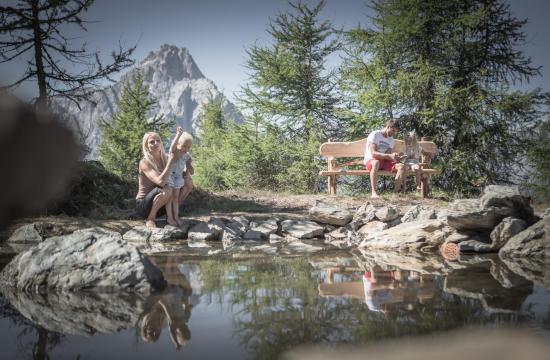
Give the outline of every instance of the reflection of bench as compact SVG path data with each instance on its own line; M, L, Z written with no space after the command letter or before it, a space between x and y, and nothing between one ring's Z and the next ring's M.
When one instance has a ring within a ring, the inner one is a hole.
M367 139L365 138L357 141L347 142L331 142L323 143L320 147L320 155L326 158L328 163L328 169L320 172L319 175L328 177L328 192L331 194L336 194L337 180L338 176L347 175L369 175L370 172L364 169L364 165L361 170L355 170L347 169L348 166L357 165L363 165L363 160ZM431 158L437 153L437 147L435 143L428 141L420 141L419 143L422 149L423 153L428 154L421 164L421 172L422 176L421 187L421 191L422 197L426 197L431 187L431 175L439 174L440 170L431 168L430 165ZM392 152L405 153L405 143L401 140L395 140L395 145ZM338 164L336 160L340 158L361 158L358 160ZM383 176L395 176L395 173L388 171L378 171L378 175ZM415 175L415 171L407 170L406 175Z

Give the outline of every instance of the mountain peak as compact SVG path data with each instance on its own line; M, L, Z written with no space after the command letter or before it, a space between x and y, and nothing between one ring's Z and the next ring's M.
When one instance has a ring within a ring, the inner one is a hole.
M174 45L163 44L159 50L150 52L144 60L139 63L138 68L145 69L151 67L155 68L155 72L160 72L177 81L185 78L190 79L198 79L204 77L188 50L184 47L180 48Z

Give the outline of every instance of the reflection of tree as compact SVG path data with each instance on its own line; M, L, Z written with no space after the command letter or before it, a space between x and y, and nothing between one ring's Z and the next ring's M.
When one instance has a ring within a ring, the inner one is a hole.
M467 325L479 325L489 323L525 321L519 314L487 312L478 299L470 299L442 292L444 278L432 276L433 295L427 299L418 299L406 291L403 302L388 304L385 313L369 311L368 307L358 299L339 297L325 298L318 295L318 285L322 278L321 271L314 269L305 258L297 259L273 259L244 262L220 261L201 261L201 271L204 283L203 292L210 295L212 300L221 304L228 302L237 313L234 320L235 330L242 343L255 357L274 358L287 349L300 344L327 343L363 343L380 339L450 330Z
M19 328L20 330L17 336L17 358L49 359L50 359L49 352L63 341L65 335L55 332L48 331L41 327L35 325L29 320L23 316L15 309L11 305L4 296L0 296L0 318L4 318L9 319L11 323ZM26 353L32 348L32 354ZM24 339L32 344L23 342Z

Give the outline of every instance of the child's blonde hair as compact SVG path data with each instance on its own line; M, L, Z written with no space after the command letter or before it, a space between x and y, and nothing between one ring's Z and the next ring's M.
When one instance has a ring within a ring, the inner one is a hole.
M189 143L192 144L193 140L193 138L191 134L187 132L182 132L182 133L179 139L178 143L181 144Z
M407 155L411 156L415 158L419 158L421 154L421 151L417 136L415 131L410 131L405 135L404 139L406 150Z

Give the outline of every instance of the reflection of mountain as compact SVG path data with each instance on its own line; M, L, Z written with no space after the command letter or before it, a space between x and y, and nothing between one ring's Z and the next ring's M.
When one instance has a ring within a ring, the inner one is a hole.
M47 330L64 334L91 335L95 333L111 333L132 327L136 324L143 310L144 299L136 294L122 294L72 293L59 293L35 294L31 296L24 292L14 292L8 289L4 289L3 294L20 314L31 321L36 325Z

